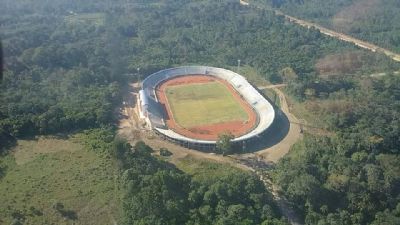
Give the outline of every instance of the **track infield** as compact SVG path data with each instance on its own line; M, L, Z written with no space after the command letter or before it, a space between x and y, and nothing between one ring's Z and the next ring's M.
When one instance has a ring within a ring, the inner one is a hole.
M224 84L217 82L209 82L201 84L197 83L185 85L169 86L167 87L165 92L175 121L183 128L189 128L204 125L234 121L247 121L248 116L238 101L236 101Z
M248 103L242 99L229 83L220 79L214 77L203 75L188 75L174 78L160 84L157 89L157 96L160 103L164 105L168 115L166 121L168 128L189 138L204 140L217 140L219 134L228 131L236 137L240 136L250 131L256 124L256 115Z

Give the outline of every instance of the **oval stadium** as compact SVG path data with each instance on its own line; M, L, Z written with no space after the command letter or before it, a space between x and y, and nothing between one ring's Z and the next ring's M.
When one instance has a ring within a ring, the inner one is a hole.
M145 121L149 129L153 130L160 136L184 147L201 150L214 150L219 136L223 133L230 133L234 136L232 143L244 147L261 136L273 123L275 116L275 112L273 107L243 76L226 69L204 66L186 66L162 70L150 75L143 80L141 89L138 96L140 118Z

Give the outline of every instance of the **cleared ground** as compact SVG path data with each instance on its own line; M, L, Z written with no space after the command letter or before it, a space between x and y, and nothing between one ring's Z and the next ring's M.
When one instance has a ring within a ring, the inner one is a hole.
M12 221L18 218L24 224L97 224L115 224L119 217L119 204L118 199L120 195L116 180L117 170L110 159L103 157L92 151L87 150L75 140L42 137L37 140L18 140L18 146L14 149L12 154L0 158L0 165L6 168L5 174L0 180L0 224L12 224ZM59 210L55 209L58 204Z
M234 98L227 88L223 84L214 81L214 82L196 84L169 86L166 89L166 95L175 120L181 127L188 128L209 124L222 123L232 121L245 121L249 118L246 113L238 102Z
M241 173L250 173L248 171L234 167L227 163L223 162L219 162L211 160L203 159L196 158L192 156L187 156L181 159L176 162L176 166L181 170L191 175L194 180L201 183L210 184L218 181L222 177L226 177L230 175L237 175Z

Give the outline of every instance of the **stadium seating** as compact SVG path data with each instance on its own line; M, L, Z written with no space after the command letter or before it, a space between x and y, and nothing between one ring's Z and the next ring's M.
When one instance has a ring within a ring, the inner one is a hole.
M140 107L148 112L142 114L147 115L153 129L171 139L186 142L192 142L196 144L212 144L216 142L214 141L196 140L185 137L167 128L164 123L165 113L163 108L158 102L155 90L160 83L168 79L179 76L188 75L208 75L217 77L227 81L253 108L257 115L257 125L253 130L246 134L235 138L234 142L246 141L254 137L256 137L268 129L273 122L275 117L275 112L272 105L242 76L232 71L220 68L201 66L186 66L182 67L172 68L159 71L147 77L142 83L143 94L145 99L141 104L147 104Z

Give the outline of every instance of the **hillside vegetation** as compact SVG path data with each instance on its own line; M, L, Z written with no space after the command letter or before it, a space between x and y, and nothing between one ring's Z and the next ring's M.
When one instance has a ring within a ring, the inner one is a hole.
M279 162L271 174L275 182L281 187L284 194L303 216L306 224L400 224L400 188L400 168L396 162L399 158L400 114L400 98L399 94L400 80L398 72L382 71L381 76L345 76L349 71L358 72L362 66L356 53L351 53L327 55L317 61L316 68L319 74L318 79L293 79L288 81L287 93L291 95L295 111L305 116L312 126L322 128L326 132L307 132L303 140L295 145L287 156ZM316 22L328 27L397 51L400 50L398 17L400 10L398 1L374 0L359 1L355 0L327 1L312 0L296 1L274 0L267 3L290 15Z
M399 93L400 81L399 75L390 73L380 78L350 78L308 83L304 92L297 92L302 84L293 82L288 86L287 90L296 100L296 105L302 105L313 125L325 129L324 133L306 134L303 140L292 148L289 154L278 163L272 174L274 181L280 186L287 197L304 217L306 224L400 224L400 205L399 196L400 168L396 162L400 159L399 139L400 133L400 97Z
M53 223L110 224L114 214L116 223L126 224L287 224L277 211L270 194L256 177L244 172L220 173L221 167L201 163L196 170L206 174L216 170L209 178L196 173L183 162L177 167L151 156L152 149L139 141L134 147L115 137L116 108L121 102L120 88L127 83L143 79L147 75L157 70L180 65L200 64L234 69L239 58L253 79L288 83L287 92L300 104L322 102L306 109L324 121L325 129L334 134L330 137L306 136L304 141L295 146L289 156L281 161L273 172L274 180L304 217L307 224L399 224L399 169L397 163L399 151L399 77L392 72L400 68L399 64L380 54L375 54L322 35L318 31L291 24L269 11L239 5L239 1L187 0L144 1L46 0L3 0L0 9L1 35L5 59L4 78L0 85L0 203L1 222L17 224ZM77 136L79 143L72 143L68 140L49 141L49 146L41 146L37 135ZM389 34L396 31L395 23L385 22ZM381 73L385 75L379 79L369 79L370 73ZM118 202L108 208L104 206L106 201L112 199ZM330 0L326 12L337 6Z
M300 0L266 0L266 2L272 6L282 10L290 15L316 22L340 32L346 33L363 40L369 41L382 47L390 49L400 54L400 6L399 1L395 0Z
M54 137L41 137L37 140L19 140L17 146L10 155L0 158L0 164L6 171L0 179L0 224L112 224L120 217L120 195L117 168L113 161L85 148L77 137L70 139L58 139Z
M138 142L131 150L129 145L123 144L116 155L123 170L122 180L125 188L124 202L123 207L124 211L123 224L185 224L189 225L200 224L274 224L281 225L289 224L283 219L279 219L280 215L270 193L265 188L261 181L254 175L232 168L228 165L223 166L208 162L195 162L188 166L186 161L182 162L179 167L193 176L189 176L172 165L156 159L150 155L151 149L142 142ZM199 178L209 173L208 178ZM199 175L193 169L198 170Z
M293 71L294 76L303 79L313 78L321 71L314 66L327 55L338 55L356 52L356 61L350 61L350 65L357 65L357 70L343 70L338 72L346 74L362 74L399 69L399 65L394 63L384 56L357 49L353 46L322 35L317 31L286 23L283 18L275 16L272 12L241 6L238 2L200 1L135 2L130 4L125 1L105 1L100 3L95 1L79 1L71 2L62 0L33 2L27 1L16 2L9 0L5 0L4 5L0 10L2 26L1 33L3 41L5 60L5 72L0 94L0 136L3 145L14 138L24 137L39 134L50 134L97 127L111 123L113 110L120 101L120 85L148 74L156 70L179 65L202 64L229 68L236 65L238 59L242 59L242 64L255 68L262 77L274 82L279 82L286 79L286 71Z

